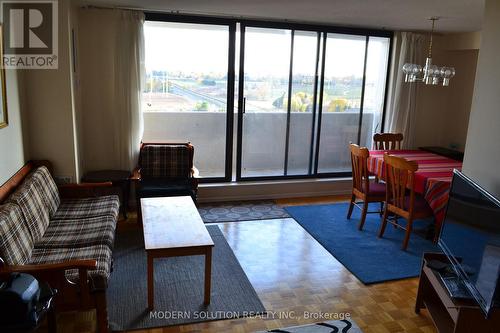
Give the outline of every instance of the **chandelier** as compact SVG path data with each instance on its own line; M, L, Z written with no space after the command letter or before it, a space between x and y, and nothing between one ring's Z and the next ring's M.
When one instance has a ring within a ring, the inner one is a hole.
M451 78L455 76L455 69L452 67L448 67L444 66L442 67L432 64L432 55L433 37L435 22L440 18L436 17L431 17L432 25L430 36L428 55L426 59L426 62L424 67L418 64L406 63L403 65L402 69L405 74L405 82L409 83L416 82L422 82L428 85L439 85L440 83L444 86L448 86Z

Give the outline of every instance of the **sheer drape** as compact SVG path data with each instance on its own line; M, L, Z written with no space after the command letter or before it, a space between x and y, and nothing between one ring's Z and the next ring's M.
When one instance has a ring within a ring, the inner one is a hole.
M394 37L393 44L393 49L389 89L388 102L385 131L403 133L404 137L403 144L403 148L413 148L415 137L417 89L417 83L408 84L404 82L404 74L401 69L404 63L413 63L422 64L424 60L422 54L424 39L423 35L407 32L397 32Z
M81 143L84 170L107 169L119 169L130 170L137 165L138 152L143 130L143 121L141 109L141 95L144 75L144 13L135 11L103 9L81 9L79 17L79 42L81 89Z

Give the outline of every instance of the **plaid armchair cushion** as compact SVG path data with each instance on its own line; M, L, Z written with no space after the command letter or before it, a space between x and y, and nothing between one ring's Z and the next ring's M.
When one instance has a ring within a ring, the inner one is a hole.
M82 198L63 200L62 201L56 213L52 218L51 224L53 220L82 219L105 216L112 217L115 221L118 216L119 210L119 198L115 195L110 195L108 196L86 198Z
M140 162L141 176L145 178L186 178L190 177L192 166L192 147L184 145L146 145L141 148L140 157Z
M59 194L56 183L50 174L49 170L45 167L41 166L31 173L30 177L32 177L35 182L40 189L43 199L49 211L49 217L53 217L57 210L57 209L61 203L61 198Z
M91 259L96 260L97 266L95 270L88 271L88 275L90 279L91 288L100 290L105 289L111 272L112 254L110 248L104 245L96 245L98 246L93 246L74 248L58 248L36 249L33 250L32 257L30 264L41 264L58 263L70 260L84 260ZM77 269L66 270L66 278L70 281L76 283L79 281L79 275Z
M26 224L20 207L12 203L7 203L7 204L0 206L0 257L9 265L21 265L27 263L31 256L33 248L33 240Z
M27 177L24 181L8 199L8 201L17 204L21 210L25 221L33 239L35 241L39 240L43 235L49 224L49 212L46 206L42 189L35 181L33 177Z
M34 247L38 249L45 248L69 248L84 247L96 245L106 245L111 249L113 248L116 225L116 219L110 216L96 217L81 219L52 220L43 237L35 243Z
M58 188L54 180L45 166L42 166L33 171L30 176L39 188L44 201L48 209L50 218L54 215L57 210L59 206L61 201L59 193Z

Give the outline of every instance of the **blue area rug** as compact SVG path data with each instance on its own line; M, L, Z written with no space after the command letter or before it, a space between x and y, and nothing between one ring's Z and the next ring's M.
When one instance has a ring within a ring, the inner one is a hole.
M402 251L401 247L404 236L404 230L394 228L392 225L388 224L383 238L378 238L378 232L381 225L381 217L377 214L368 214L362 232L357 229L361 213L355 206L350 221L346 217L349 203L338 203L340 204L295 206L285 208L291 216L353 274L365 284L369 284L419 276L423 252L440 252L439 248L430 241L412 232L407 251ZM420 220L413 223L414 229L425 229L433 220ZM381 206L377 203L370 205L369 211L377 211ZM399 219L401 225L407 222L403 219Z

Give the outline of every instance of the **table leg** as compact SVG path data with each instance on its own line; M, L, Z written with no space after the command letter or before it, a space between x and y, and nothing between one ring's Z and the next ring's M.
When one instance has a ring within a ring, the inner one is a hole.
M153 256L148 253L147 256L147 270L148 278L147 282L148 294L148 309L151 310L154 308L154 268L153 270L154 264L154 260Z
M206 305L210 304L211 292L211 276L212 254L212 247L210 247L206 250L205 257L205 281L204 300L204 304Z

